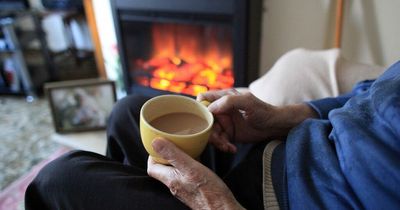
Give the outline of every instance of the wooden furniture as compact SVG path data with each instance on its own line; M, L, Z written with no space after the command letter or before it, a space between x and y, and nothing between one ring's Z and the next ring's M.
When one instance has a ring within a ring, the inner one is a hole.
M104 62L101 46L99 35L98 33L96 21L93 6L93 0L83 0L86 17L86 18L90 32L91 32L91 36L94 47L94 53L99 75L100 77L106 79L107 77Z
M26 60L24 56L22 46L27 45L34 40L38 40L42 50L41 51L45 61L48 71L52 71L49 54L45 37L40 25L40 22L36 13L32 11L26 11L24 12L4 14L0 19L0 24L2 32L2 38L4 41L4 48L0 49L0 53L6 56L1 56L6 59L8 58L12 59L12 63L14 74L11 76L18 78L15 82L19 83L18 79L22 84L13 84L18 88L12 88L5 86L0 86L0 93L5 94L25 94L29 102L33 101L36 96L32 79L27 67ZM33 20L34 26L34 30L29 32L25 32L18 36L16 32L16 28L15 23L18 18L29 16ZM19 90L18 86L22 86L22 90Z
M340 48L341 46L341 42L343 19L343 8L344 0L337 0L336 11L336 16L335 29L335 33L334 48Z

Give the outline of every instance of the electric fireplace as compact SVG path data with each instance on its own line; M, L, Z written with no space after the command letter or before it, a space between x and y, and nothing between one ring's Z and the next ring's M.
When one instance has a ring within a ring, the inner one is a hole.
M128 93L139 93L149 95L160 94L160 90L195 96L200 93L210 90L215 90L247 85L256 78L258 71L259 41L261 6L261 0L114 0L112 5L117 34L118 45L124 76L124 80Z

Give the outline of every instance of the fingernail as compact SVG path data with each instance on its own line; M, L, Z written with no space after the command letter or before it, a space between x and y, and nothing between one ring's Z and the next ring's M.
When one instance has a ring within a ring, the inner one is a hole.
M162 140L158 138L155 138L152 142L152 146L155 152L156 151L158 154L161 150L162 152L162 150L164 147Z
M201 102L200 100L200 103L207 107L210 105L210 102L206 100L202 100Z

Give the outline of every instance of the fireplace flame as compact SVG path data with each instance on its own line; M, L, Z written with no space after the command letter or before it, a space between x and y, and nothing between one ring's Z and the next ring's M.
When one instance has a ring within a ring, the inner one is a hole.
M154 24L152 30L152 36L153 52L151 57L147 60L139 60L135 61L137 68L143 70L144 74L135 78L139 84L157 89L164 90L191 95L196 95L209 90L224 89L233 87L234 81L234 77L232 67L232 42L229 29L218 27L205 27L193 25L163 24Z

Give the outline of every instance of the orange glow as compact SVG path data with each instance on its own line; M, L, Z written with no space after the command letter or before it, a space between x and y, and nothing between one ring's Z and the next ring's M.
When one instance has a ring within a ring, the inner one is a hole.
M232 66L232 42L229 31L224 28L216 27L205 27L193 25L163 24L154 24L152 30L152 54L148 60L140 60L134 61L138 68L151 75L147 77L139 77L135 79L139 84L157 89L192 95L196 95L209 90L222 89L233 87L234 81Z

